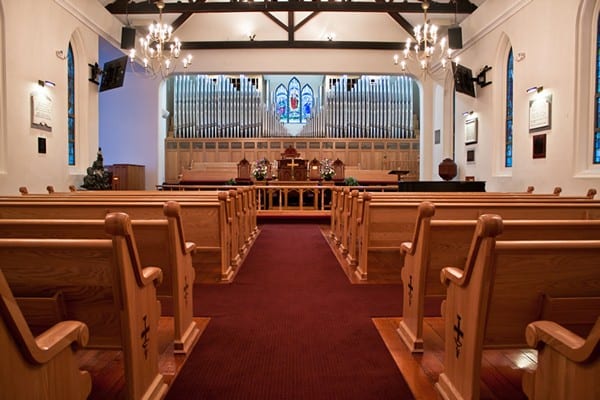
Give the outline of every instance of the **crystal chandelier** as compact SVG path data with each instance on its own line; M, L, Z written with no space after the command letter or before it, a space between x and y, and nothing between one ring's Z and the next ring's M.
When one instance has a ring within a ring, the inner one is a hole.
M163 1L160 0L155 3L159 11L159 21L151 24L148 29L148 33L145 38L140 38L140 45L142 62L147 74L154 76L160 75L165 78L176 69L176 60L181 56L181 43L177 37L172 38L173 30L172 26L162 22L162 11L165 5ZM187 68L191 64L192 56L189 54L182 59L183 68ZM136 49L131 49L129 53L129 57L133 66L136 56Z
M447 37L441 38L438 45L438 27L428 21L427 11L429 8L429 0L423 0L422 7L424 14L424 25L417 25L414 29L415 42L408 38L401 56L397 54L394 57L394 65L400 65L402 72L406 72L409 60L417 63L424 74L431 73L430 69L435 62L439 62L444 70L445 70L449 62L456 61L452 59L453 49L447 47ZM439 50L436 55L436 45Z

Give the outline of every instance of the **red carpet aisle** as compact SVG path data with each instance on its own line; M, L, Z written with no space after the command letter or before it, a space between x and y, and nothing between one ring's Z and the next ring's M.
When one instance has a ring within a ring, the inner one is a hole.
M371 317L397 316L401 314L401 285L350 285L316 225L294 224L290 225L265 225L233 284L227 285L200 285L195 288L195 315L213 317L169 393L167 399L286 399L361 399L411 399L412 395L372 322Z

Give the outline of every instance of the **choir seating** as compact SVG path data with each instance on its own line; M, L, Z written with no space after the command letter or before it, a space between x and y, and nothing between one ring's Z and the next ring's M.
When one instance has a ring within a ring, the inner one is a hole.
M404 262L402 269L403 295L403 312L398 331L403 341L412 352L423 352L423 322L426 298L437 303L445 297L445 288L438 279L442 268L451 265L464 265L468 254L477 220L447 220L433 219L435 212L435 205L430 202L422 202L419 207L412 241L402 243L400 249ZM583 240L600 238L600 220L503 220L503 232L497 237L501 240L569 240L576 239Z
M575 314L592 325L600 314L600 270L597 265L600 254L600 240L497 240L503 230L502 219L499 215L486 214L479 217L465 265L444 267L441 273L441 281L447 288L446 299L442 307L442 315L444 319L444 370L440 375L435 387L443 399L479 399L482 355L484 347L525 347L525 331L528 324L538 320L542 314L545 319L560 323L562 304L579 304L579 308L570 310L569 320Z
M529 324L526 329L526 337L528 345L538 350L538 357L537 368L533 371L527 371L523 377L523 389L529 400L544 400L548 399L563 400L577 399L586 400L600 399L600 333L600 316L588 336L582 337L560 325L551 321L536 321Z
M0 268L0 313L2 317L0 323L0 346L2 353L0 360L0 399L63 400L82 400L87 398L91 390L91 378L89 372L79 370L75 355L77 349L87 344L89 336L88 328L84 323L77 321L60 321L38 335L33 335Z
M193 319L193 286L195 272L193 268L191 255L196 246L193 242L186 242L179 203L169 200L164 206L165 219L155 219L133 220L131 222L141 264L161 267L163 274L163 282L157 289L157 296L159 300L166 298L170 299L173 305L174 337L174 353L181 354L189 353L199 338L200 332L196 323ZM105 223L103 219L0 219L0 238L15 238L100 239L111 238L104 228Z
M161 307L156 295L156 288L162 281L162 270L154 266L143 267L140 262L129 216L123 213L109 213L105 219L105 229L111 235L111 239L0 239L0 265L15 297L48 298L59 291L62 295L66 319L80 321L86 324L90 334L87 348L122 349L125 374L126 399L162 399L166 393L167 387L163 375L158 372L158 321Z

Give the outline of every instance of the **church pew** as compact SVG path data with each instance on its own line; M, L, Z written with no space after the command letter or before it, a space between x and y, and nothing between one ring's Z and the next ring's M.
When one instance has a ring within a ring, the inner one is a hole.
M190 353L201 332L193 319L193 285L195 272L193 268L191 255L195 248L195 243L185 241L181 209L177 202L168 201L163 208L166 219L131 220L141 264L159 266L163 273L163 282L157 289L158 299L168 298L172 300L174 321L174 352L180 354ZM104 219L0 219L0 238L43 238L74 239L111 238L104 230Z
M596 306L571 311L592 324L600 314L600 270L597 265L600 254L600 240L517 240L513 241L497 240L502 231L502 217L488 213L479 218L466 262L462 268L452 266L443 268L440 277L447 290L446 299L441 309L444 320L444 369L434 387L443 399L479 399L482 355L484 347L526 347L524 331L528 324L537 320L544 314L546 319L561 323L560 313L547 312L545 298L552 297L554 307L562 301L568 302L578 297L583 302L587 299Z
M89 336L88 328L84 323L77 321L64 321L58 322L37 336L33 335L16 301L1 269L0 270L0 346L2 353L0 360L0 397L4 399L65 400L82 400L87 398L91 390L91 378L89 372L79 370L74 354L77 349L87 344Z
M403 307L402 320L398 328L398 333L411 352L423 352L423 322L426 297L442 300L445 296L445 289L438 279L443 266L464 264L470 247L477 220L434 220L435 206L432 202L424 202L419 205L412 241L402 243L400 249L404 262L401 272L403 287ZM503 220L504 229L498 238L502 240L573 240L600 239L600 220Z
M600 333L600 316L587 337L581 337L559 324L549 321L536 321L529 324L526 329L526 337L528 345L538 350L538 359L536 369L532 371L526 371L523 377L523 389L529 400L544 400L548 399L565 400L575 399L592 400L600 398Z
M348 255L356 258L358 262L355 273L359 279L366 280L368 275L369 256L375 252L398 252L402 243L410 241L414 230L419 203L413 202L377 202L370 199L366 200L362 209L363 215L358 218L354 217L350 220L350 224L356 224L359 219L362 223L358 229L357 240L359 244L357 248L357 254ZM491 201L445 201L436 203L436 219L476 219L482 214L491 213L500 215L505 219L600 219L600 202L592 200L584 202L529 202L502 200Z
M56 292L62 293L66 319L80 321L86 324L90 333L87 348L121 349L123 353L127 399L160 399L166 394L167 386L162 375L158 372L158 320L161 306L156 297L156 288L162 280L161 268L151 266L141 267L129 218L125 213L110 213L105 220L105 229L111 235L112 239L0 239L0 265L15 297L50 297Z
M555 194L533 194L532 191L524 192L485 192L477 193L441 192L370 192L372 202L376 202L381 201L385 202L396 201L400 202L413 201L494 201L502 200L513 201L523 201L562 202L579 201L583 202L593 199L596 193L596 189L589 189L585 196L564 196L560 197ZM335 243L338 245L342 242L342 222L339 220L342 218L344 207L350 201L345 197L349 195L350 191L345 191L341 188L335 188L331 212L331 235ZM355 220L354 214L350 220Z
M218 193L218 200L194 201L180 201L181 214L187 239L192 242L196 243L196 250L191 257L196 273L196 281L200 282L204 278L217 281L229 282L233 278L234 270L230 259L232 243L230 238L232 219L227 215L231 212L228 193ZM103 201L86 201L82 202L74 201L49 200L43 201L8 201L0 200L0 218L35 218L46 219L59 217L66 219L91 219L104 218L107 213L114 211L121 211L127 213L134 219L157 219L164 218L163 210L164 202L158 199L149 201L140 200L114 200L107 199Z

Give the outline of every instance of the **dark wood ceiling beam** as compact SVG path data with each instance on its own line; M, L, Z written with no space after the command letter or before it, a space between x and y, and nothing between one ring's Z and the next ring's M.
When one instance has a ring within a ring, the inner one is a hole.
M264 12L264 14L284 30L287 31L288 28L287 25L282 22L277 18L268 12Z
M294 27L295 31L297 31L304 25L317 15L320 13L316 12L313 12Z
M319 1L306 2L302 1L281 2L271 1L256 1L252 2L224 2L166 3L163 10L163 14L174 13L220 13L249 12L286 12L290 11L297 12L363 12L386 13L422 13L423 11L420 3L397 2L389 2L377 3L362 1L327 2ZM118 0L106 6L107 10L113 14L158 14L158 9L153 3L143 2L128 4ZM478 8L468 1L458 0L458 4L430 2L428 14L446 13L470 14Z
M269 41L256 40L252 41L212 41L192 42L190 41L182 42L182 49L187 50L206 50L253 49L285 49L289 48L300 49L333 49L356 50L402 50L405 46L405 42L378 42L356 41L314 41L292 40L294 41L283 40Z
M172 23L173 31L175 31L193 15L193 13L183 13Z
M294 18L294 12L288 11L288 42L290 42L290 43L294 41L294 32L295 34L294 25L295 25Z

